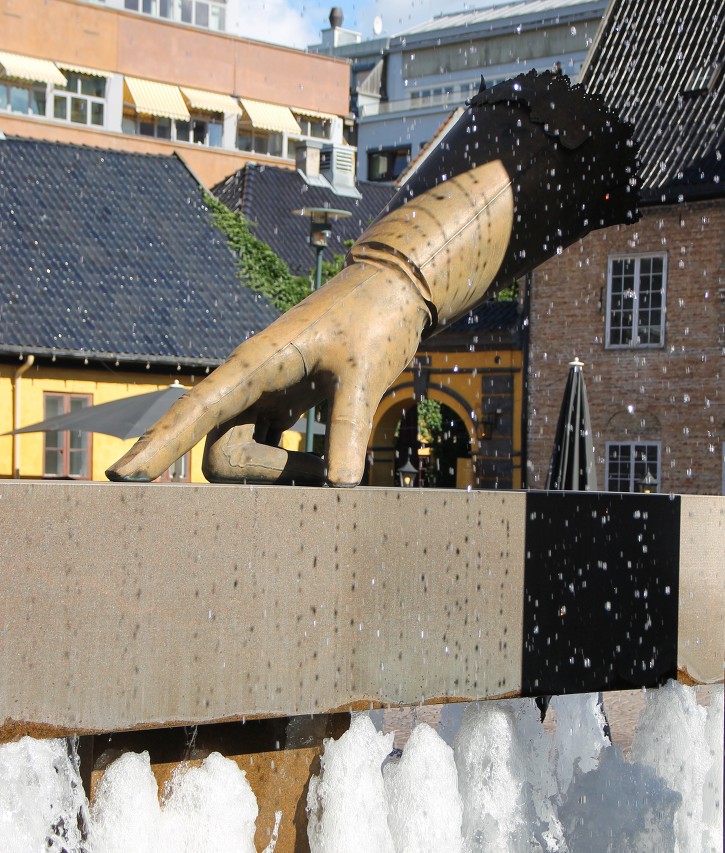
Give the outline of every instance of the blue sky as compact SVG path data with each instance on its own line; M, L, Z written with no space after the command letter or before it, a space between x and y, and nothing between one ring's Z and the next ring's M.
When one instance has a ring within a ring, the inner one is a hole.
M328 20L331 7L337 5L342 8L344 16L344 27L361 31L364 38L373 38L373 25L376 17L380 17L382 24L382 35L390 36L441 13L494 5L492 0L418 0L330 0L323 2L317 0L229 0L230 14L235 32L240 35L304 49L307 45L319 42L321 29L329 26Z

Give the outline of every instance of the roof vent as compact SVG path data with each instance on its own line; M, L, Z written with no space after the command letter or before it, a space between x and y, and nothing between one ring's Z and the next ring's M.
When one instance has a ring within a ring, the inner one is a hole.
M322 148L320 155L320 172L329 182L336 193L343 196L361 197L355 186L355 157L356 149L352 146L333 144Z
M329 17L329 21L332 28L335 29L342 27L344 19L343 10L339 7L332 7Z

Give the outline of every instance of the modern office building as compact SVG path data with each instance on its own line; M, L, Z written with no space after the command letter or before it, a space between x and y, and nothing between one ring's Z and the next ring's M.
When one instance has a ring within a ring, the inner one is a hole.
M363 181L396 181L413 158L430 142L453 111L479 90L482 75L489 85L531 69L546 70L557 68L576 81L607 6L607 0L521 0L485 8L442 14L393 37L364 41L356 34L343 28L339 15L331 17L331 27L323 31L321 44L309 48L317 52L347 58L351 61L351 107L357 115L358 178Z

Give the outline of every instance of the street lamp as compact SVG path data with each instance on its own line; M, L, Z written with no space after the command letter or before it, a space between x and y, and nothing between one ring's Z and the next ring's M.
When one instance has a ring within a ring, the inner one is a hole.
M406 488L413 488L415 485L418 472L414 465L412 464L409 453L406 463L396 470L399 478L399 486Z
M315 276L313 290L317 290L321 287L323 250L327 247L331 231L332 222L338 219L350 218L352 214L348 211L340 209L305 207L292 211L293 215L306 216L310 218L310 244L315 248L316 256ZM312 452L313 447L315 408L313 407L307 411L306 428L306 437L305 448L306 452Z

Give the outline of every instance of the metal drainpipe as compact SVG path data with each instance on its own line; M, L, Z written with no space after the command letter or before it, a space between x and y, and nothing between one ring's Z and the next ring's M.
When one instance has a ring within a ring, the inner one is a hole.
M20 388L20 379L34 364L34 355L31 354L26 357L25 361L15 372L13 378L13 430L20 429L20 403L21 399ZM13 438L12 466L13 474L13 478L18 479L20 467L20 435L14 433Z

